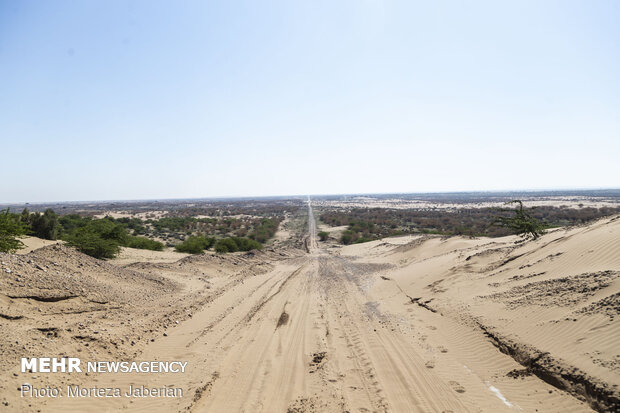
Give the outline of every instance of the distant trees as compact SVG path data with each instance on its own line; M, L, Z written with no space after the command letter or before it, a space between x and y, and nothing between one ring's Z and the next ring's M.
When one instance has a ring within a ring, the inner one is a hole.
M145 220L134 217L113 218L108 216L100 219L73 213L60 217L50 208L42 212L31 212L25 207L21 214L4 213L2 218L3 232L2 250L13 251L23 245L17 238L21 235L33 235L37 237L52 240L61 239L85 254L101 259L114 258L120 251L121 247L137 248L158 251L164 250L164 243L140 235L154 236L166 239L173 238L186 239L174 247L178 251L196 254L215 246L217 238L196 234L211 234L221 237L218 248L219 252L247 251L262 248L261 243L265 242L274 235L281 220L279 217L261 218L251 216L206 218L172 216Z
M145 233L151 233L156 236L165 239L175 239L183 240L187 236L198 236L202 234L208 234L212 236L223 237L247 237L261 243L268 241L277 231L281 218L279 217L262 217L260 218L249 215L244 215L233 217L222 216L212 217L174 216L168 216L157 219L151 219L144 221L145 229ZM170 215L177 212L169 212Z
M248 237L261 243L265 243L268 239L274 236L278 229L279 224L280 220L276 218L263 218L260 222L256 227L252 233Z
M90 217L83 217L77 214L70 214L61 217L60 222L63 229L63 233L70 233L77 229L86 225L92 220Z
M344 210L325 210L320 217L321 221L332 226L348 226L340 238L340 243L347 244L367 241L395 235L418 233L431 234L498 237L512 234L520 230L509 226L507 221L504 225L496 223L498 215L504 218L514 218L514 209L480 208L473 208L443 209L399 209L377 208L355 208ZM607 207L595 208L591 207L579 208L541 206L536 208L522 209L531 219L536 220L546 228L579 224L603 217L620 213L620 207ZM523 215L520 220L525 223Z
M142 234L146 233L146 228L143 221L139 218L131 217L133 218L126 217L116 218L112 218L108 217L106 218L121 224L129 231L133 231L133 235Z
M524 239L530 238L535 239L539 238L544 232L545 226L538 220L532 217L530 213L524 209L522 201L518 200L514 200L506 203L507 205L514 204L519 204L513 211L514 215L510 217L500 216L496 217L494 224L500 226L508 228L515 234L520 236Z
M22 236L26 233L26 227L20 219L18 215L10 213L8 208L4 211L0 212L0 252L13 252L23 247L24 244L18 238Z

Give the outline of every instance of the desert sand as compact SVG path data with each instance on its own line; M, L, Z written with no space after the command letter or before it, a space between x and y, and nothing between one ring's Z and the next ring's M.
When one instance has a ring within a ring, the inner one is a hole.
M249 253L176 257L170 250L142 256L125 251L117 261L101 262L61 245L46 246L23 255L1 254L0 297L0 404L0 411L110 411L177 412L566 412L613 411L619 407L620 363L620 325L618 321L620 286L620 217L603 219L585 226L553 230L535 241L515 244L517 237L493 238L442 237L429 235L399 237L344 247L316 241L316 225L309 205L309 229L302 249L290 246ZM79 357L85 360L184 360L189 364L184 374L21 374L18 358L42 355ZM182 388L184 397L156 398L21 398L18 389L26 382L38 386L127 387L131 385Z
M20 239L24 246L24 247L16 251L17 254L26 254L43 247L60 243L60 241L47 240L31 236L27 236Z

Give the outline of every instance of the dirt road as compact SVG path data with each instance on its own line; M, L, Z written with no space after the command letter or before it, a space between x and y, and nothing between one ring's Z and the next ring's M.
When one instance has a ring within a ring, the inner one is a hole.
M315 222L310 199L308 203L309 252L305 255L283 260L270 270L247 277L229 287L193 316L150 344L138 360L188 360L186 374L140 374L90 375L81 387L141 385L181 387L184 393L183 398L106 398L58 399L44 401L44 411L78 410L83 411L127 411L262 412L412 412L590 411L586 404L532 376L517 380L507 377L505 372L520 367L512 358L499 352L481 332L415 304L394 280L383 274L385 269L381 264L369 264L331 252L317 243Z

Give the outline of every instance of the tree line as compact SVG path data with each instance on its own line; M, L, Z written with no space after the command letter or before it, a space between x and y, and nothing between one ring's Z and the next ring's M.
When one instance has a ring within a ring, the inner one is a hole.
M419 233L428 233L433 234L500 237L512 234L525 227L539 229L538 224L545 228L581 224L603 217L620 213L620 207L582 208L573 208L544 206L523 210L520 201L512 201L518 204L517 209L495 208L467 208L451 210L441 210L437 209L419 210L376 208L355 208L347 210L324 211L320 215L321 221L332 226L347 226L340 239L341 244L365 242L390 236ZM515 213L520 214L518 223L510 220Z
M184 238L183 242L174 245L177 251L197 254L212 248L218 253L257 250L275 234L281 220L280 218L254 218L247 220L232 218L217 219L213 218L165 217L158 220L145 220L125 217L121 218L105 217L100 219L74 214L60 216L50 208L41 213L28 211L25 207L21 214L11 213L8 209L0 213L0 252L13 252L24 246L19 237L29 235L49 240L62 240L85 254L101 259L114 258L120 251L124 247L161 251L164 247L163 243L141 235L150 234L154 227L156 233L163 231L183 231L189 236ZM224 236L232 230L234 234L248 234L247 224L251 229L248 236ZM206 236L208 229L221 237Z
M16 237L23 235L30 235L49 240L63 240L80 251L96 258L113 258L119 253L122 246L126 247L161 251L165 247L162 243L148 238L135 235L144 231L138 220L126 218L116 219L109 217L98 219L83 217L77 214L66 215L61 217L49 208L42 213L36 212L32 213L25 209L19 214L12 214L7 210L3 213L5 224L9 222L20 229L14 236L18 243L9 250L13 251L23 245Z

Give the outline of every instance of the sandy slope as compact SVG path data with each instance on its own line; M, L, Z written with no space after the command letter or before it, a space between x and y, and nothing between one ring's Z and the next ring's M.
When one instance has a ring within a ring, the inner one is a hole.
M16 254L26 254L40 248L47 246L57 244L62 242L58 240L47 240L30 236L20 238L20 239L24 245L24 248L17 250Z
M372 263L394 265L381 275L389 279L373 288L385 298L397 289L428 312L441 315L440 320L450 319L483 331L499 349L510 354L524 366L512 375L527 377L536 374L601 409L618 402L618 386L620 382L620 325L617 318L620 307L620 218L602 220L584 227L553 231L536 241L515 245L513 236L502 239L481 239L421 237L407 245L396 247L377 242L345 248L344 253L351 259L361 257Z
M121 253L112 261L115 265L123 266L135 263L143 262L147 262L152 264L157 263L173 263L185 257L189 256L189 254L177 252L172 248L167 248L163 251L155 251L138 249L122 247Z
M118 345L107 357L189 361L187 374L127 374L49 375L43 380L103 386L136 384L182 387L183 398L20 399L15 389L26 380L34 383L44 379L19 373L14 360L20 354L37 354L36 348L14 349L12 340L0 341L4 365L0 398L9 402L5 410L82 411L309 412L500 412L504 411L575 412L612 410L617 396L619 332L617 317L620 219L606 220L581 228L554 231L537 241L515 246L514 238L490 239L403 237L342 248L317 244L312 236L305 244L307 250L276 250L247 255L187 257L177 262L133 263L124 268L98 262L59 247L29 257L34 264L55 254L58 264L69 267L69 262L84 262L85 271L102 284L106 271L126 279L127 288L141 288L151 299L125 303L119 293L88 284L78 298L85 301L93 293L106 294L121 307L120 313L100 311L89 327L107 331L102 338L90 330L88 337L98 337L89 347L66 330L80 322L59 311L55 318L49 314L60 302L45 302L46 325L56 325L58 334L38 344L70 354L88 350L88 359L104 358L111 339ZM22 306L12 290L1 280L3 312L24 318L0 319L1 326L23 332L23 340L33 340L43 319L34 308ZM141 334L133 346L114 339L137 331ZM2 260L19 269L15 256L2 255ZM565 376L554 382L554 371Z

